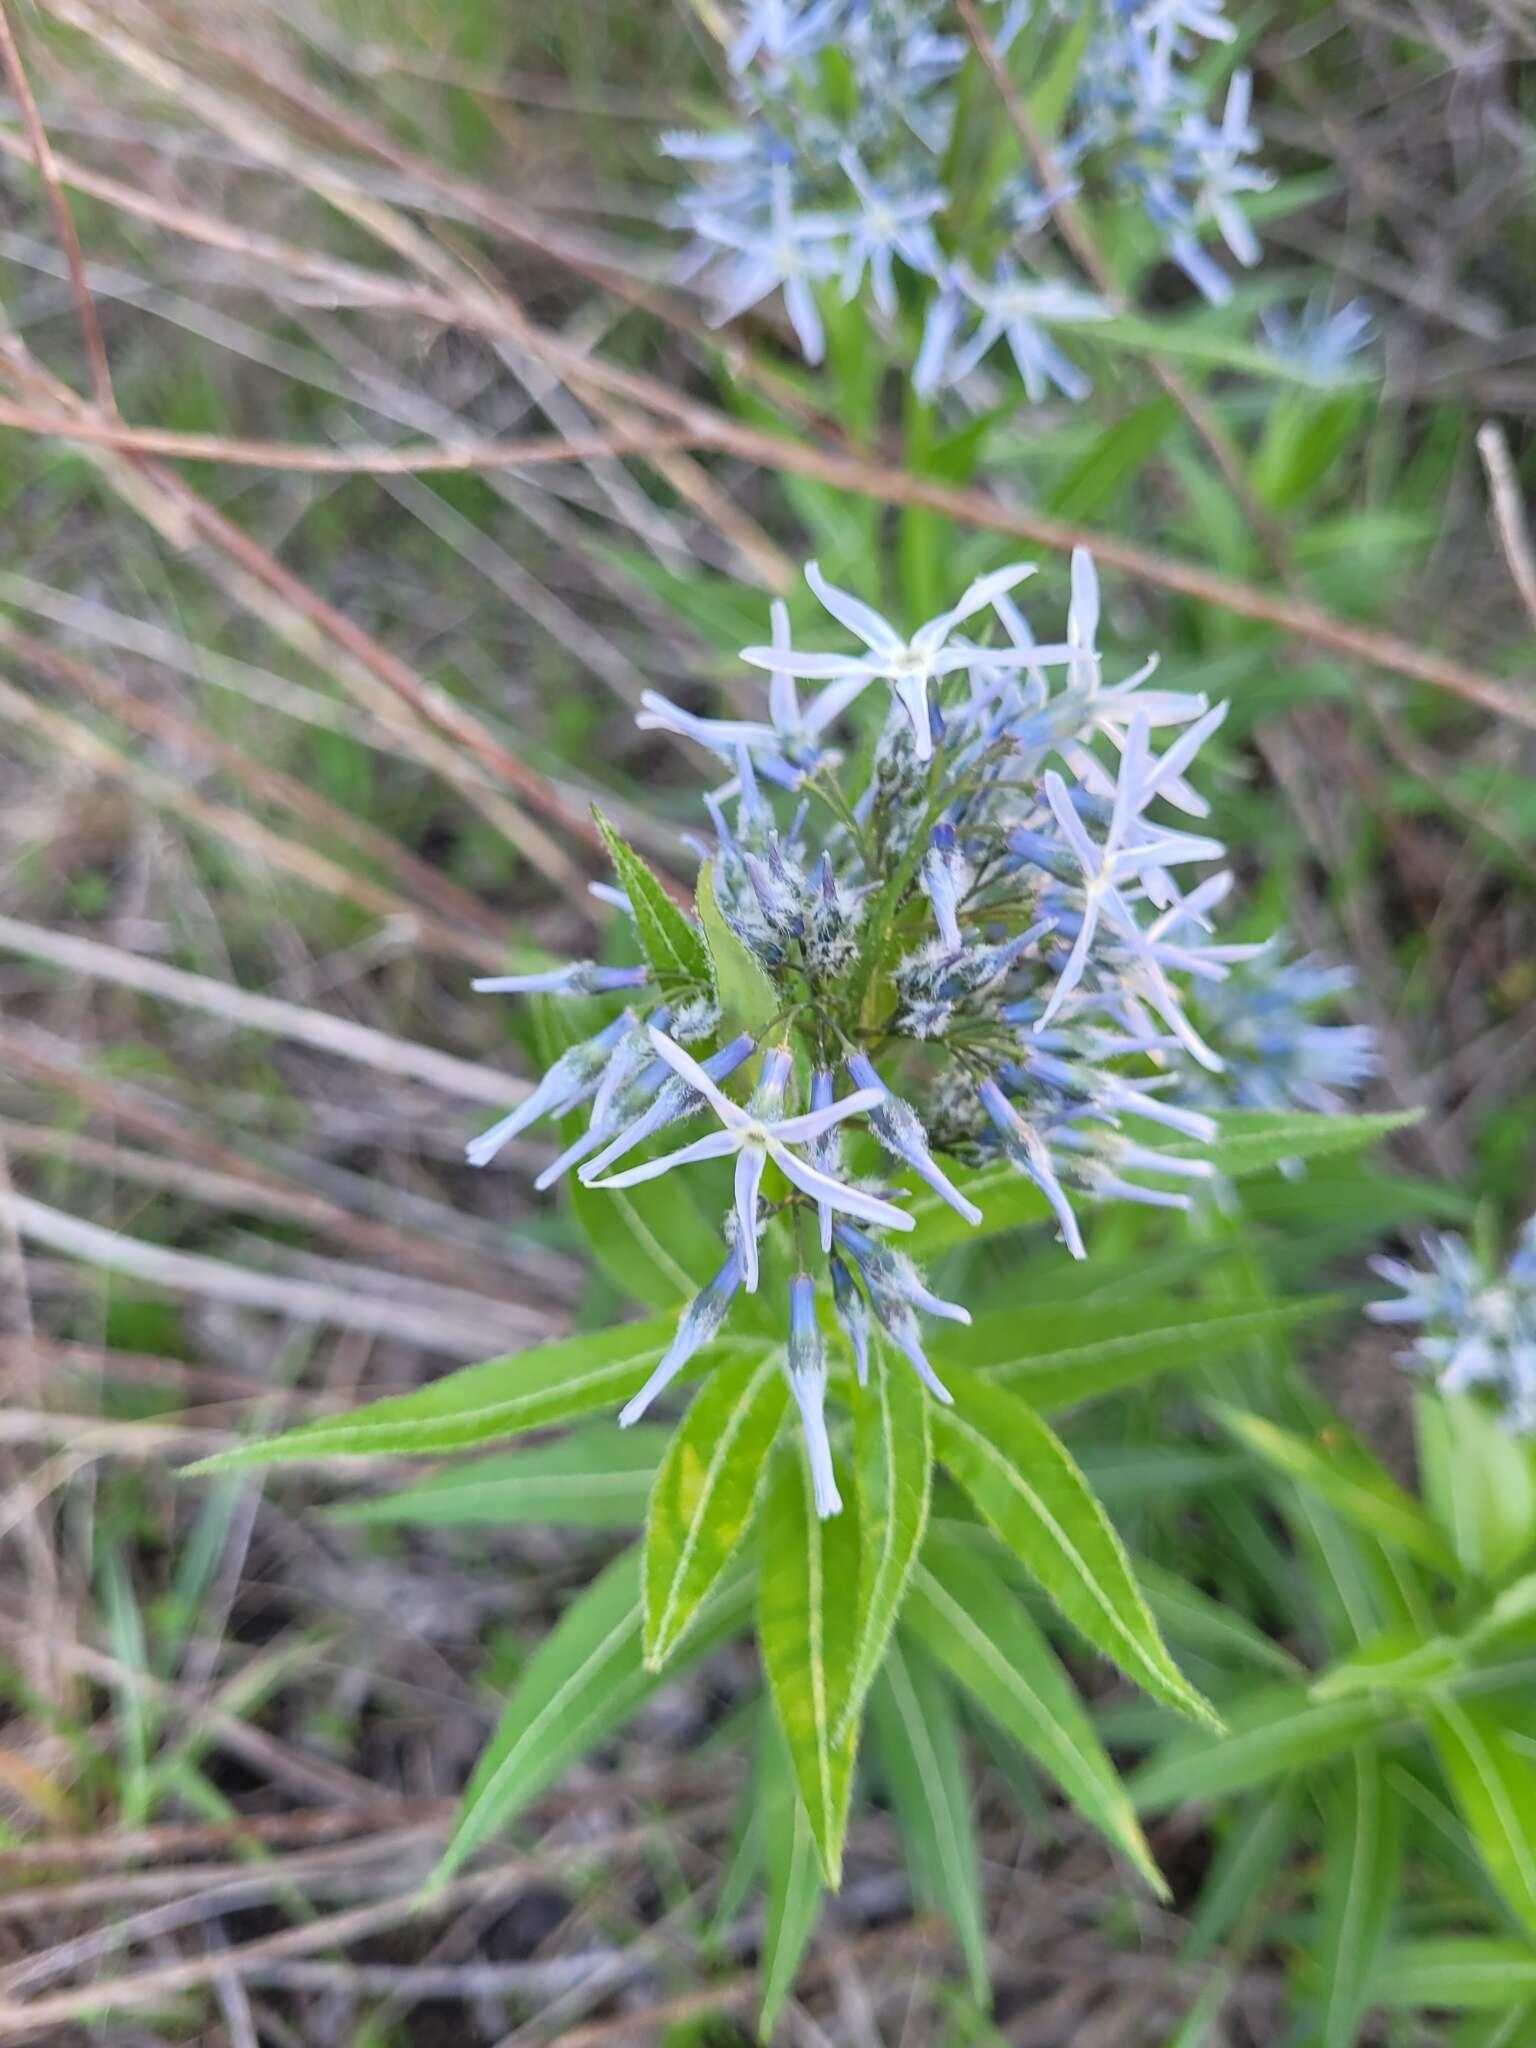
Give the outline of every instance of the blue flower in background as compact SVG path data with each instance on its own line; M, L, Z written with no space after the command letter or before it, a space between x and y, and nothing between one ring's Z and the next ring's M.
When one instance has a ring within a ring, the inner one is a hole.
M1454 1393L1482 1387L1496 1398L1508 1428L1523 1435L1536 1431L1536 1218L1525 1223L1514 1250L1502 1272L1478 1258L1458 1233L1431 1234L1422 1241L1426 1267L1387 1258L1372 1259L1372 1269L1401 1291L1400 1297L1369 1305L1367 1314L1385 1325L1419 1325L1418 1333L1401 1357L1404 1364L1433 1376L1443 1392Z

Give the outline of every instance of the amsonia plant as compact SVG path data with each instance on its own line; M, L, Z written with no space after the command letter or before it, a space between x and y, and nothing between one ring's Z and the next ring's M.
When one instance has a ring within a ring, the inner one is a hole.
M1198 1364L1310 1311L1263 1297L1193 1300L1145 1273L1117 1299L1019 1300L977 1317L930 1286L921 1263L1000 1232L1044 1225L1065 1268L1085 1257L1087 1204L1106 1201L1184 1208L1201 1185L1362 1142L1393 1120L1210 1106L1224 1063L1191 1020L1186 992L1272 971L1264 949L1222 941L1214 917L1229 887L1193 773L1223 714L1198 695L1149 687L1154 663L1106 675L1095 569L1078 553L1062 634L1038 640L1014 599L1028 564L981 576L941 615L905 632L809 567L806 578L832 620L819 647L797 647L780 606L767 644L744 650L764 696L759 716L717 721L648 695L642 717L718 761L691 907L604 822L628 965L588 960L481 986L545 999L548 1071L468 1154L479 1165L542 1115L563 1120L562 1148L538 1184L562 1181L601 1261L654 1315L492 1362L214 1462L461 1450L609 1411L610 1420L430 1483L390 1509L431 1519L644 1521L644 1535L579 1596L522 1673L471 1785L446 1863L456 1864L681 1667L753 1626L766 1685L749 1842L768 1889L765 2016L788 1991L822 1885L837 1885L866 1717L876 1777L898 1813L918 1889L950 1912L979 1986L986 1966L958 1704L1016 1743L1155 1888L1162 1882L1119 1777L1036 1612L1118 1668L1162 1711L1215 1727L1220 1719L1169 1652L1159 1620L1170 1574L1150 1598L1108 1513L1046 1414L1171 1366ZM650 1418L688 1380L696 1384L674 1427Z

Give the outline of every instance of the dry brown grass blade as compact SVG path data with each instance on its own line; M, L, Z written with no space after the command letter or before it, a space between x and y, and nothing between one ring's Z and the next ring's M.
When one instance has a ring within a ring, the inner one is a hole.
M498 943L499 960L514 936L510 925L485 903L365 819L334 804L306 783L263 762L202 724L130 692L97 669L0 619L0 647L11 650L28 668L80 696L106 714L144 736L205 759L258 800L286 810L391 873L403 889L412 892L448 920Z
M244 855L367 914L405 925L412 942L443 957L490 969L505 965L504 947L453 928L303 843L282 835L240 811L201 797L182 782L121 751L78 721L31 696L0 676L0 716L38 735L93 774L116 781L139 795L145 803L221 840Z
M548 1312L504 1298L473 1296L464 1289L418 1283L415 1294L399 1287L399 1275L369 1268L334 1267L335 1279L323 1281L261 1270L139 1239L14 1193L0 1199L21 1238L97 1269L123 1273L156 1288L287 1318L294 1322L336 1327L371 1337L411 1344L428 1354L472 1362L499 1350L514 1351L554 1334L563 1320ZM0 1442L20 1411L0 1418Z
M1338 619L1303 598L1251 584L1095 530L1003 503L987 493L944 486L854 454L745 427L653 378L597 362L529 320L505 290L467 284L452 260L403 221L352 189L339 171L309 169L317 190L409 261L423 263L478 325L490 318L519 345L548 362L575 390L606 391L687 426L698 449L710 448L893 504L923 506L963 524L989 529L1063 551L1079 544L1138 580L1266 624L1328 652L1438 687L1498 716L1536 727L1536 697L1526 698L1470 665L1381 631ZM196 106L195 81L103 22L91 9L68 0L63 11L81 28L163 90ZM275 78L247 52L225 49L224 54L332 125L358 147L396 163L399 155L390 139L337 110L287 73ZM506 212L477 195L474 202L483 218ZM260 144L270 155L280 144L263 132ZM296 149L286 142L279 146L291 165ZM489 446L476 457L489 463Z
M194 1008L236 1027L295 1041L383 1073L422 1081L453 1097L505 1109L527 1094L527 1084L493 1069L310 1007L251 992L101 943L0 915L0 948L84 977L103 980L173 1004Z
M1382 631L1336 618L1310 602L1233 578L1195 563L1149 550L1110 533L1009 504L988 492L945 485L897 468L745 427L699 407L690 436L692 445L733 455L887 503L929 509L960 523L1066 552L1078 546L1090 549L1098 560L1141 581L1268 625L1329 653L1435 686L1497 716L1536 728L1536 693L1526 697L1472 666ZM498 443L488 442L457 450L430 447L427 467L497 467ZM189 516L207 531L217 522L228 551L236 556L245 537L199 500ZM474 749L492 767L506 751L482 731ZM109 445L113 435L133 432L97 420L84 439ZM508 465L522 459L528 443L502 444ZM462 713L450 706L446 730L464 722ZM346 452L337 451L332 467L348 467ZM392 464L409 451L390 449Z
M174 547L185 551L205 542L208 572L289 645L329 668L366 708L409 741L412 751L494 824L536 867L565 891L574 907L586 915L583 876L561 845L504 794L510 788L595 849L600 843L590 818L499 742L479 721L319 595L179 478L148 459L87 447L114 488ZM11 336L0 359L10 381L61 408L91 414ZM466 756L480 772L469 773Z
M542 435L519 440L486 443L467 437L462 445L375 444L349 448L302 443L267 442L132 426L82 413L55 413L0 399L0 428L59 438L71 443L103 446L127 454L213 462L311 474L403 475L578 464L696 447L697 435L685 428L648 428L591 433L585 436Z
M98 406L108 413L116 411L110 368L94 301L86 279L84 257L70 210L63 193L48 136L41 120L14 33L8 0L0 0L0 59L27 134L29 150L40 178L68 270L76 312Z
M424 1896L414 1892L325 1915L302 1924L195 1959L160 1965L93 1985L32 1999L0 2001L0 2039L16 2039L105 2009L130 2010L215 1981L224 1971L232 1974L350 1944L387 1931L420 1914L453 1914L473 1903L510 1894L556 1868L578 1867L599 1858L607 1868L620 1858L647 1848L671 1821L658 1820L574 1844L543 1844L536 1858L524 1858L450 1881Z

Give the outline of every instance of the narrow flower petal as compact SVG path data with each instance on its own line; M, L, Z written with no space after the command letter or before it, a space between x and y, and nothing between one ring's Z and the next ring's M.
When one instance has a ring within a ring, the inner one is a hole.
M754 1146L742 1148L737 1158L734 1186L734 1200L738 1234L738 1247L742 1255L745 1290L754 1294L759 1282L758 1225L757 1207L759 1190L766 1162L764 1152Z
M791 1182L803 1192L835 1209L887 1229L912 1230L915 1220L910 1214L876 1197L837 1181L810 1166L774 1140L770 1133L769 1150L776 1163Z

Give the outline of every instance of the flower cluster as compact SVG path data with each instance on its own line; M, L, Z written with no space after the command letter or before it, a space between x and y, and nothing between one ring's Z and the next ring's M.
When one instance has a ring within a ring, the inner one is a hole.
M790 1292L787 1370L804 1422L823 1512L837 1506L823 1410L828 1371L818 1298L863 1381L877 1345L903 1356L941 1402L950 1398L925 1353L922 1317L968 1320L966 1309L935 1295L898 1241L916 1222L908 1181L973 1225L982 1220L966 1171L1011 1166L1038 1189L1070 1254L1085 1255L1077 1207L1084 1196L1187 1207L1187 1184L1211 1176L1196 1148L1215 1133L1191 1080L1219 1073L1223 1061L1193 1022L1183 990L1219 991L1235 965L1262 975L1264 948L1219 942L1212 925L1230 876L1208 870L1223 848L1193 825L1209 808L1187 775L1224 715L1200 696L1147 687L1155 663L1107 680L1099 647L1100 592L1090 557L1076 553L1064 637L1039 641L1014 598L1027 563L980 577L949 610L906 634L809 565L807 583L855 649L798 647L779 605L770 642L743 652L769 679L764 720L711 720L649 694L642 719L716 755L727 778L704 800L714 833L700 849L702 930L656 898L635 921L646 966L577 965L477 984L485 989L623 998L618 1016L560 1057L517 1110L469 1148L478 1165L538 1116L590 1106L585 1130L539 1178L544 1187L574 1167L589 1186L632 1187L684 1167L731 1162L721 1271L684 1312L669 1350L621 1419L632 1422L721 1326L733 1299L773 1274ZM1306 967L1280 970L1274 1018L1332 987ZM1306 1037L1287 1053L1307 1090L1339 1071ZM656 1154L639 1149L683 1121L704 1116L709 1128ZM1232 1038L1256 1074L1268 1057L1262 1024ZM759 995L752 1028L731 989L744 974ZM857 720L866 743L844 757L833 742ZM668 944L656 938L664 912L676 920Z
M1502 1273L1475 1253L1458 1233L1433 1234L1423 1241L1428 1270L1393 1259L1372 1259L1373 1270L1401 1291L1401 1297L1369 1305L1367 1313L1380 1324L1421 1326L1402 1358L1406 1365L1432 1374L1446 1393L1484 1386L1496 1396L1509 1429L1522 1434L1536 1433L1536 1216L1529 1218Z
M1338 1114L1379 1069L1377 1037L1371 1026L1322 1022L1314 1013L1335 1004L1353 986L1353 971L1305 957L1285 960L1273 939L1259 954L1238 966L1226 980L1202 987L1197 1001L1205 1038L1222 1054L1223 1072L1211 1080L1210 1101L1235 1107L1274 1112L1292 1109L1321 1114Z
M1049 223L1054 207L1079 189L1124 194L1144 211L1165 250L1209 300L1225 301L1232 287L1203 238L1214 231L1240 264L1254 264L1260 250L1239 202L1270 182L1252 161L1259 139L1250 117L1250 75L1233 73L1219 120L1211 120L1190 63L1208 43L1233 40L1219 0L1109 0L1097 10L1052 159L1053 190L1023 168L999 180L967 158L960 75L969 47L945 0L748 0L729 54L737 121L716 131L667 133L661 147L693 172L677 212L690 237L682 274L708 284L718 321L730 320L779 290L805 358L819 362L826 344L817 290L835 287L846 301L866 292L880 315L895 318L902 275L920 283L926 315L913 381L924 396L965 379L1002 343L1035 401L1052 388L1075 400L1087 393L1087 379L1050 333L1109 316L1102 299L1015 253ZM993 5L992 41L1000 54L1056 11L1046 0Z

